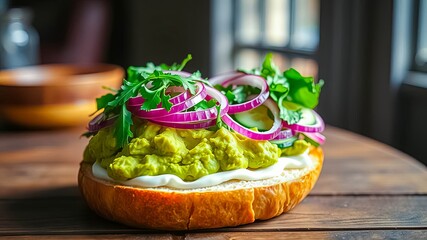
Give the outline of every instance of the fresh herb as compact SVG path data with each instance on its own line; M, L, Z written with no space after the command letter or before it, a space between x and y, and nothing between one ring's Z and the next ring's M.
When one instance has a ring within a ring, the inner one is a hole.
M220 112L220 107L219 105L215 108L217 108L217 115L216 122L216 126L218 129L222 128L226 128L228 130L232 131L231 127L229 126L225 123L224 122L221 117Z
M165 71L170 70L181 71L192 57L189 55L179 64L175 63L169 66L165 64L157 66L152 63L148 63L145 67L129 67L127 71L128 75L126 80L125 78L120 89L114 94L109 93L101 97L96 99L97 107L98 111L104 108L104 117L114 115L118 115L115 125L114 135L119 147L123 147L129 142L129 138L133 138L133 134L130 129L133 123L132 118L132 114L126 109L126 103L130 98L135 97L139 94L145 99L140 109L148 111L156 108L160 106L170 111L172 104L170 101L171 96L167 94L166 89L172 86L180 86L194 94L196 91L196 81L201 81L205 82L205 80L201 80L201 75L198 71L187 77L182 76L166 72ZM206 103L206 106L213 106L212 103ZM199 107L201 108L205 107L202 103Z
M249 96L255 94L259 94L260 90L258 88L247 85L232 86L232 85L225 87L218 84L214 86L215 88L225 95L230 104L237 104L245 102Z
M316 84L313 77L303 77L297 70L290 68L282 73L278 67L273 63L273 54L268 52L262 65L261 69L243 70L239 70L246 73L258 75L266 79L269 86L270 96L278 105L280 112L280 118L291 124L297 123L301 118L301 113L300 109L303 107L312 109L316 107L318 103L319 94L324 83L322 79ZM293 103L293 106L298 106L294 109L289 109L284 104L285 102L289 102Z
M203 100L196 104L192 107L186 110L187 111L196 111L203 110L211 108L215 106L217 102L217 100L213 99L208 100L204 99Z

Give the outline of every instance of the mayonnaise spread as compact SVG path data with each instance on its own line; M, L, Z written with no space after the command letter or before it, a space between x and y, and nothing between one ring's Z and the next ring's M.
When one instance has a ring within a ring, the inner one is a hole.
M92 167L92 171L94 176L101 179L113 182L117 182L123 185L145 187L170 187L180 189L187 189L207 187L217 185L230 180L262 180L280 175L284 169L301 169L307 167L311 168L313 164L307 150L303 154L289 157L280 157L277 163L268 167L254 170L246 169L241 169L218 172L204 176L194 181L184 181L175 175L170 174L166 174L154 176L141 176L125 181L118 181L113 179L108 176L106 169L102 168L98 162L95 162Z

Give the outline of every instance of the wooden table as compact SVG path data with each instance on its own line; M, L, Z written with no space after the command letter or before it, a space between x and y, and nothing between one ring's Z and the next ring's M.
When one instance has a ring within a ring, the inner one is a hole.
M353 239L389 238L404 239L427 239L427 171L425 167L406 155L372 140L329 126L324 134L329 138L324 147L326 157L323 171L317 184L311 194L298 206L290 212L270 220L233 228L227 228L203 231L177 232L165 232L131 228L102 219L89 210L80 196L77 186L77 173L83 150L88 140L79 138L80 129L57 131L33 132L0 132L0 235L12 238L51 239L136 239L142 238L159 239L251 239L255 238L276 239L320 239L324 238Z

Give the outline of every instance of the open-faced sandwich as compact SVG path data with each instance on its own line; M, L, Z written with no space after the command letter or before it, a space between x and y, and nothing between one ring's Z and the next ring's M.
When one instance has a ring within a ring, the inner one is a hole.
M248 71L238 71L203 80L199 72L191 74L182 70L191 55L180 64L157 66L151 63L144 67L130 67L121 89L97 99L98 110L104 110L89 123L88 134L91 138L85 150L79 173L78 181L81 192L89 207L105 218L135 227L172 230L216 228L241 225L275 217L295 207L312 189L321 171L324 154L319 146L326 140L321 133L324 128L323 120L313 109L317 105L322 82L315 83L312 77L302 77L294 68L281 72L272 62L272 55L268 53L261 68Z

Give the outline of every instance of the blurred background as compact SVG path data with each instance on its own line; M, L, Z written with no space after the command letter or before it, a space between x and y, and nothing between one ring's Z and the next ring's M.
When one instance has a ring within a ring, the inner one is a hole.
M427 165L427 129L426 125L427 113L427 0L269 0L129 0L125 1L91 0L0 0L1 31L2 45L12 35L17 42L26 40L22 33L11 34L5 31L7 25L18 19L28 26L28 33L33 41L26 65L53 63L110 63L119 65L125 68L131 65L142 65L149 61L157 63L168 63L179 62L190 52L194 57L187 67L189 71L200 70L205 77L239 68L251 68L259 66L267 51L275 53L275 60L281 69L294 67L305 75L312 75L325 81L318 110L327 124L350 130L383 142L400 149ZM0 51L3 69L14 67L10 57L6 59L6 53ZM25 8L25 12L11 13L11 8Z

